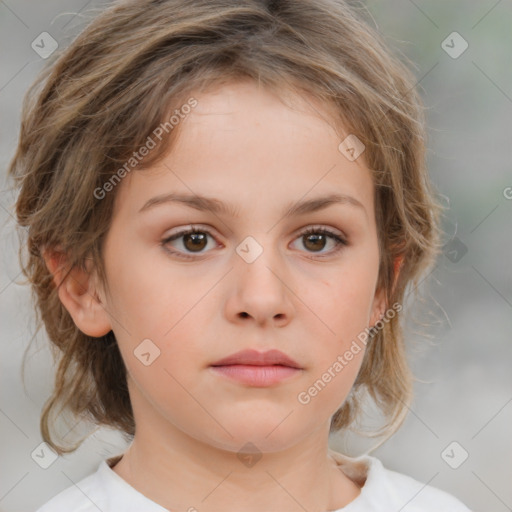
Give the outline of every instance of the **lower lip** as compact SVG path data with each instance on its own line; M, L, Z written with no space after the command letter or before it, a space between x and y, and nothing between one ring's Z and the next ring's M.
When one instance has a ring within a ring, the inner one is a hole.
M224 366L211 366L213 371L228 378L250 386L264 387L273 385L300 373L301 369L278 365L265 366L247 365L228 365Z

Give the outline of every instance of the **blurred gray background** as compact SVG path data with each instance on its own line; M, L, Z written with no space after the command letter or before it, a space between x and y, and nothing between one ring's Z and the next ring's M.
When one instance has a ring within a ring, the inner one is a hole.
M512 510L512 363L512 139L510 125L512 118L512 2L508 0L457 1L428 0L364 1L378 28L391 47L413 61L422 95L426 104L429 127L429 163L432 179L445 207L445 251L432 273L420 285L425 302L411 307L417 320L407 325L409 353L416 377L415 400L402 429L374 453L390 468L455 494L473 510L502 512ZM35 331L29 289L22 284L17 258L18 241L14 229L13 204L15 196L4 172L16 146L22 97L45 61L39 54L51 50L53 42L41 32L48 32L62 50L87 20L91 10L110 3L79 0L34 2L15 0L0 0L0 51L1 159L0 232L2 263L0 278L1 367L0 428L0 511L32 511L59 491L94 471L101 460L123 450L124 445L118 433L103 429L88 438L76 453L58 458L46 470L36 461L40 443L39 414L52 386L53 365L44 332L38 334L28 356L25 388L21 378L21 358ZM356 436L332 436L332 447L356 455L370 448L372 442Z

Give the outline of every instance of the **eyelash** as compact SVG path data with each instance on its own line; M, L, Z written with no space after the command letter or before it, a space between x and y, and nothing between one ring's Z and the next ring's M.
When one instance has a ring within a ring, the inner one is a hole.
M166 245L170 242L189 234L200 233L206 234L215 239L208 229L193 226L191 229L183 230L176 233L162 240L161 244L165 250L173 255L189 260L197 259L197 256L194 256L170 249ZM323 234L333 239L336 245L335 249L328 255L336 254L341 250L348 245L347 241L337 233L322 227L319 228L315 227L311 227L299 234L295 239L311 234ZM315 257L320 259L326 256L322 255ZM201 256L201 253L197 253L198 256Z

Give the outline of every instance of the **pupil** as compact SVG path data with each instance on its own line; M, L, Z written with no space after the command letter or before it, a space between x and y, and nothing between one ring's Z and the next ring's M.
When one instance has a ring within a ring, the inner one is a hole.
M321 234L308 234L310 235L305 235L306 239L306 241L305 246L309 249L315 249L320 250L324 248L325 246L325 235ZM313 245L309 244L308 241L309 241L311 240L313 241ZM318 242L320 242L319 246ZM317 245L314 244L316 243Z
M192 233L184 236L184 243L188 250L196 251L195 250L199 251L205 248L206 237L204 233ZM310 234L304 236L305 240L305 245L308 249L313 250L322 250L325 246L325 235L321 234Z
M184 243L187 249L194 250L200 250L205 247L206 237L205 233L191 233L184 236ZM190 244L187 242L191 242Z

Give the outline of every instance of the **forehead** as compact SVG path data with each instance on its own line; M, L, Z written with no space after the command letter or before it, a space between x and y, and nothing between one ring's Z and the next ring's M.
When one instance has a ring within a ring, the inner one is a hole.
M290 131L300 137L305 127L310 131L330 132L331 137L339 138L339 120L335 122L336 117L332 106L324 103L309 92L292 90L288 88L271 89L251 80L239 80L215 86L194 96L198 99L197 105L183 124L183 129L187 128L187 137L192 137L196 134L204 139L205 133L215 125L216 130L228 132L234 129L248 129L256 136L261 136L265 131L270 134L282 128L288 132L281 132L279 140L283 140Z
M133 208L140 208L149 196L169 192L184 192L219 197L241 205L254 204L255 199L272 198L272 203L286 203L313 195L337 192L353 196L373 211L373 181L362 157L352 162L339 151L340 135L327 106L311 95L280 91L276 93L249 80L222 85L209 90L191 94L198 102L191 112L180 121L180 126L169 150L161 162L149 168L131 173L122 184L119 201L133 203Z

